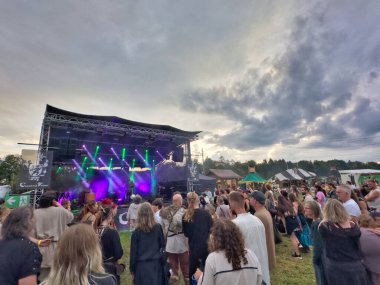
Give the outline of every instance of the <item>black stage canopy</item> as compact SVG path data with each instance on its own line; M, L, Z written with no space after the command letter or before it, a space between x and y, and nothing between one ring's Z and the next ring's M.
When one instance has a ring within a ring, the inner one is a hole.
M73 159L78 159L86 154L85 148L90 152L94 152L99 145L99 151L98 155L106 158L117 155L121 157L123 148L126 149L126 159L131 164L131 159L139 157L138 153L144 157L147 153L150 159L154 159L156 164L165 159L172 153L174 161L183 161L183 146L189 146L191 141L198 139L199 132L189 132L165 125L150 124L132 121L114 116L106 116L88 115L71 112L47 105L41 131L40 144L39 152L45 152L51 149L54 153L53 164L72 164ZM116 160L114 166L116 166Z

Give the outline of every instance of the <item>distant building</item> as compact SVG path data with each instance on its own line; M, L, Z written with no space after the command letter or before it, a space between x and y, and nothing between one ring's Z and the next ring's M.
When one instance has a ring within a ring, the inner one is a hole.
M221 169L210 169L207 175L211 177L213 177L217 179L218 190L219 189L224 189L228 187L233 188L231 189L236 189L239 181L242 178L238 174L231 170Z

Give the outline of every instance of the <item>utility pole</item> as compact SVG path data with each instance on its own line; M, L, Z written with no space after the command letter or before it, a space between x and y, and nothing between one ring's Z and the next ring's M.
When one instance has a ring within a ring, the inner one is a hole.
M204 160L204 152L202 147L202 155L201 153L202 157L202 168L203 172L202 170L203 174L204 175L205 175L205 171Z

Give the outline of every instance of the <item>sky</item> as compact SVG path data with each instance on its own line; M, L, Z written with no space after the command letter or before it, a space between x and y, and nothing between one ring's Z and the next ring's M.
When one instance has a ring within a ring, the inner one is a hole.
M171 125L188 131L202 131L200 139L193 144L193 154L199 154L203 148L205 156L216 159L220 157L241 161L285 158L292 161L336 159L370 161L380 161L380 1L292 1L229 1L225 0L193 1L132 1L126 0L102 1L98 0L38 1L0 0L0 157L12 153L21 153L22 147L16 143L38 143L42 121L46 104L84 114L111 115L142 122Z

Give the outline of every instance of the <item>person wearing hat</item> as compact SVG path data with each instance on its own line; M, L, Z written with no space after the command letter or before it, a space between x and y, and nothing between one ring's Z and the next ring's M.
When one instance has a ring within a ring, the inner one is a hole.
M271 215L265 207L265 203L266 199L265 194L259 191L254 191L253 193L249 194L250 202L253 207L254 207L255 211L255 216L260 219L263 224L264 223L266 240L269 269L271 272L276 266L275 243L274 234L273 223Z

